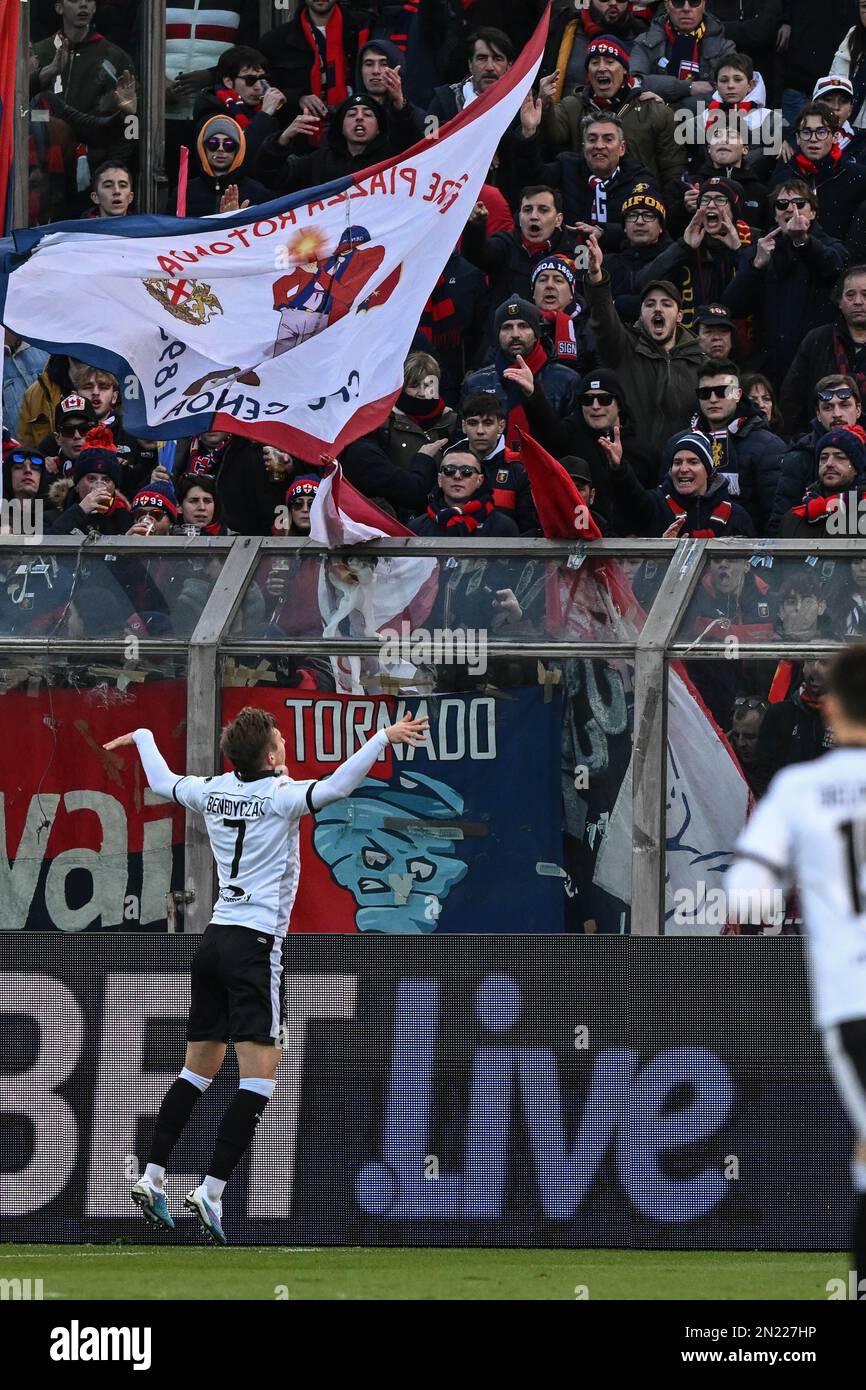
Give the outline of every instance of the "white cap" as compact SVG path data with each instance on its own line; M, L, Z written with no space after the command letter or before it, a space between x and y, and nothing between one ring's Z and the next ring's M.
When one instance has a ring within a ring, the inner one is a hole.
M830 74L820 78L815 85L812 96L812 100L817 100L827 93L833 91L844 91L852 100L854 94L852 81L841 75Z

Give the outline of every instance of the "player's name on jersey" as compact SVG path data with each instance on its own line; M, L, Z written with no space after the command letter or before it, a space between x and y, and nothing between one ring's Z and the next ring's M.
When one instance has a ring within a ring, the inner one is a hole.
M835 783L822 786L820 790L820 801L823 806L843 806L856 804L866 799L866 783Z
M204 809L207 813L242 819L256 819L262 817L266 812L268 801L258 797L245 797L239 798L222 795L210 795L207 800Z

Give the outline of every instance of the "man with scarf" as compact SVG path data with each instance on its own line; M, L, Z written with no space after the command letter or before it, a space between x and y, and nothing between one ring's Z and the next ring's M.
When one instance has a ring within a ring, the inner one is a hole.
M289 113L302 112L323 122L350 96L359 50L371 36L373 18L367 11L332 0L303 0L293 19L264 34L259 44L275 84L286 96Z
M799 179L777 184L770 199L776 226L741 256L735 277L723 293L723 301L738 320L752 315L754 348L751 360L752 368L767 375L775 388L779 387L797 349L810 329L829 322L833 318L832 289L848 258L844 244L826 234L816 221L817 201L809 186Z
M812 417L809 430L792 440L781 461L779 479L773 509L767 529L769 535L776 535L782 518L791 508L799 504L815 477L816 446L819 439L830 430L859 423L861 416L861 397L859 387L853 377L832 373L819 379L812 394Z
M465 392L487 391L505 398L506 406L506 446L519 457L521 446L518 431L529 432L525 408L525 389L521 377L531 372L532 384L540 385L552 409L561 417L570 414L576 406L577 377L570 369L550 360L541 342L542 317L534 304L516 297L499 306L494 319L494 328L498 347L493 365L473 373L465 381Z
M653 20L647 32L636 39L631 53L631 72L641 79L645 90L655 92L674 108L698 111L698 102L710 100L714 89L713 75L720 59L735 51L735 45L725 36L724 27L714 14L707 14L706 0L664 0L664 6Z
M823 698L830 661L821 658L804 661L801 682L781 701L771 702L763 721L758 738L757 763L753 784L763 792L776 773L784 767L812 760L820 756L833 746L832 737L822 715Z
M742 191L733 180L713 176L700 185L697 209L682 235L647 265L637 280L639 289L654 279L664 279L676 284L681 293L684 326L693 330L697 306L721 301L725 290L735 277L743 247L752 244L752 230L742 217Z
M866 167L856 163L850 150L842 147L837 115L824 101L814 101L802 106L794 127L798 150L790 161L778 163L771 181L771 188L797 177L807 183L816 196L818 219L825 234L845 242L854 260L866 254L866 227L861 208L866 198Z
M119 491L120 473L116 448L110 431L106 425L98 425L89 431L76 460L70 481L64 478L52 485L49 493L50 501L59 510L46 516L46 533L52 535L95 532L107 536L125 534L133 523L129 504Z
M804 496L803 501L784 516L779 525L779 538L810 539L838 536L857 535L858 504L866 494L866 433L859 424L830 430L817 441L815 452L817 468L817 481Z
M559 7L554 6L541 72L542 76L556 73L557 79L552 100L559 102L565 94L586 84L588 71L588 50L593 40L603 35L615 39L625 53L629 54L638 35L646 32L647 23L635 17L633 5L625 0L589 0L588 7L584 0L560 0Z
M633 194L638 183L651 180L648 172L638 160L627 153L622 122L617 115L601 111L585 115L581 127L581 154L563 150L549 163L543 161L538 133L543 113L543 102L528 91L520 110L521 133L513 142L512 150L515 172L523 183L545 184L561 190L565 223L575 226L584 239L591 234L599 236L604 247L616 252L623 242L622 205Z
M713 539L736 535L751 536L754 530L749 514L731 497L727 481L714 468L712 441L697 430L682 431L669 439L664 451L665 480L657 487L649 489L643 487L623 456L619 427L615 427L613 439L600 440L608 458L610 483L618 514L625 522L630 535L676 539L686 536Z
M541 315L543 322L541 340L551 362L558 362L582 375L596 358L595 345L586 304L577 291L578 268L569 257L553 255L537 260L532 273L532 298Z
M866 390L866 265L850 265L842 274L833 295L839 312L834 323L810 330L802 341L782 385L780 396L780 410L789 430L806 427L817 381L822 377L834 373L853 377L862 396Z
M750 515L757 535L764 535L774 504L785 443L768 428L764 416L741 389L738 368L731 360L706 360L698 374L698 410L692 420L692 428L703 432L712 441L714 469L727 480L731 494Z
M576 233L563 227L562 195L559 190L544 184L525 186L521 192L518 209L518 227L511 231L498 231L487 237L488 210L483 202L478 202L471 213L461 240L461 251L468 261L486 274L490 282L490 310L487 332L489 340L494 342L493 317L496 308L509 295L527 299L531 296L531 273L538 259L553 254L574 258L577 245Z
M505 409L498 396L485 392L474 392L465 396L461 404L461 425L464 436L458 441L469 449L481 466L492 489L495 506L514 520L521 534L538 534L539 524L528 477L523 466L505 446Z
M686 146L677 136L673 112L656 94L644 92L630 74L628 48L613 35L604 33L592 38L586 49L587 85L568 88L569 94L556 104L545 108L540 129L541 139L552 149L578 151L582 145L583 120L588 115L606 112L620 117L629 154L645 167L654 183L667 195L674 193L686 168Z
M437 481L424 514L414 517L409 523L410 529L419 536L466 537L514 537L519 534L515 522L496 508L492 490L481 465L464 442L459 442L444 452L437 474Z

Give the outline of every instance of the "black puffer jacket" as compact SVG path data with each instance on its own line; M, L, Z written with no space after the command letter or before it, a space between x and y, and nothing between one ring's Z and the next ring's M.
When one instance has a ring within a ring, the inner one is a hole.
M800 505L807 490L815 483L817 476L816 447L818 441L827 430L814 418L809 431L796 439L781 457L776 494L766 531L769 536L777 535L782 518L793 508Z
M731 514L722 532L726 535L753 536L754 530L749 514L731 498L727 481L718 474L712 478L707 492L701 497L679 495L670 480L661 486L651 489L643 488L628 464L624 463L618 470L610 469L610 483L618 515L626 522L630 533L647 537L661 537L675 519L675 513L668 504L668 498L673 498L687 513L680 537L712 529L710 522L713 511L723 502L731 502Z
M551 406L557 414L564 416L572 413L577 404L576 392L579 379L571 369L549 361L541 370L537 377ZM464 397L473 392L485 392L497 395L503 401L507 401L507 392L494 364L468 375L464 384Z
M730 476L729 482L733 495L752 518L756 534L765 535L776 497L781 461L785 451L785 442L768 428L765 417L746 396L739 403L736 429L728 429L726 462L718 466ZM699 414L691 426L711 436L714 428Z
M414 117L408 101L402 112L385 113L379 103L375 104L382 116L378 135L357 155L350 154L342 128L343 119L354 98L348 98L331 116L325 142L312 153L292 154L279 144L279 135L273 134L261 146L255 165L256 175L276 193L283 194L328 183L349 174L355 174L409 148L417 139ZM373 110L374 98L368 98Z

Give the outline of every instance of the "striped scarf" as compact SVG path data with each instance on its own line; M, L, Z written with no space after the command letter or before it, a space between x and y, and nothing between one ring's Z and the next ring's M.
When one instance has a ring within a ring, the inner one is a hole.
M668 19L665 24L665 35L671 46L666 72L681 80L690 82L699 75L700 67L700 45L706 33L706 24L702 22L697 29L688 33L680 33L675 30Z
M682 534L687 534L694 538L719 538L725 534L732 512L732 505L730 501L722 500L712 511L709 518L709 527L702 529L693 529L687 525ZM675 519L687 515L687 510L674 497L669 495L665 500Z
M483 525L495 509L492 496L471 499L459 505L446 505L436 508L432 503L427 506L427 515L439 526L445 529L449 536L470 536Z
M301 10L301 27L306 40L313 52L313 60L310 75L310 93L324 100L332 110L340 105L350 93L348 83L348 72L343 40L343 13L338 3L330 15L323 36L318 28L311 25L306 7ZM366 43L370 33L365 29L359 36L359 47Z

